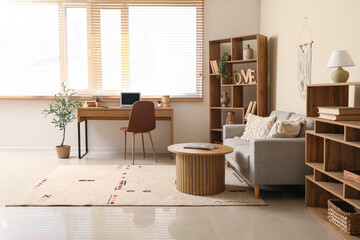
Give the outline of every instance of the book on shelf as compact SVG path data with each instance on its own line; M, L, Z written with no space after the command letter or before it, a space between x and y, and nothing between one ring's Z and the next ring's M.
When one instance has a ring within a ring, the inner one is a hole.
M360 114L360 107L354 107L336 106L328 106L326 107L318 107L318 113L321 114L325 114L342 115L353 115Z
M247 119L249 113L251 113L252 108L254 103L255 102L251 101L250 102L247 109L244 119Z
M360 114L350 115L344 115L328 114L320 113L319 116L319 118L330 120L339 121L359 121L360 119Z
M218 68L217 61L215 60L210 60L210 64L212 73L214 74L218 74Z
M207 150L211 150L218 149L218 147L213 145L197 144L193 143L195 144L188 144L183 147L186 149L194 149Z
M219 69L218 65L217 60L212 61L214 62L215 72L217 74L219 74Z
M95 107L95 101L86 101L83 107Z
M251 114L256 114L257 102L255 101L254 100L253 105L251 110Z
M214 73L215 75L215 68L212 60L210 60L211 71L213 75Z

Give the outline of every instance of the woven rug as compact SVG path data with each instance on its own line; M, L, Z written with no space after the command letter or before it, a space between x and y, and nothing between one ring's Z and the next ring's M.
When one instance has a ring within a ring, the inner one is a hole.
M226 191L220 194L209 196L195 196L182 193L176 189L176 165L117 165L75 166L59 166L47 176L24 193L11 202L6 206L203 206L236 205L266 205L263 200L254 198L253 190L230 168L226 168L225 183L226 181Z

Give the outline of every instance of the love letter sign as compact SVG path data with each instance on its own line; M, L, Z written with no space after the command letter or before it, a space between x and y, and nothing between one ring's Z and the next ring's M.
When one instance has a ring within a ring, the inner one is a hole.
M256 83L255 74L255 70L253 69L247 69L245 73L245 69L241 69L240 72L236 72L234 75L234 83L237 84L243 84Z

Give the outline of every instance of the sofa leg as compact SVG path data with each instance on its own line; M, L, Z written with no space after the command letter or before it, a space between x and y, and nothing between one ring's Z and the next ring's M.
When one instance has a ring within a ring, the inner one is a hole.
M229 163L226 159L226 167L229 167Z
M260 186L258 185L254 185L254 194L255 198L259 198L260 194Z

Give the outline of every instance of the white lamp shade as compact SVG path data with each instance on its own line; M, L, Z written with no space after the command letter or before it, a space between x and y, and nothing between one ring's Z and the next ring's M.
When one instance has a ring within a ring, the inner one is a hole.
M355 66L355 65L352 59L347 50L338 50L332 52L331 56L327 65L328 68L343 67Z

